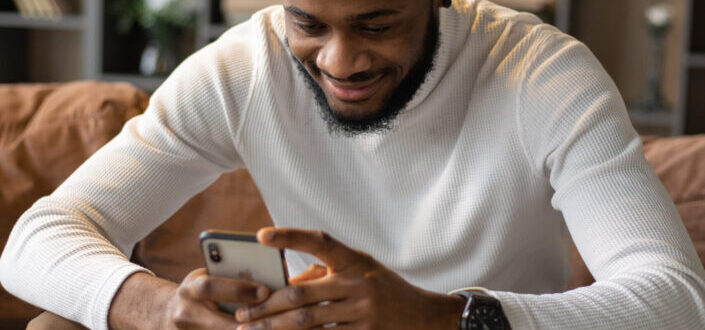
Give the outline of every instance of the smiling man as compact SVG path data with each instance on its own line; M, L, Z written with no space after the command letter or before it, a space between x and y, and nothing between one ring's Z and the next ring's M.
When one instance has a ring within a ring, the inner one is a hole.
M6 289L29 302L95 329L115 328L350 329L705 329L705 273L670 198L646 162L616 87L585 46L535 18L484 1L398 0L285 0L284 5L266 9L185 61L153 96L145 114L128 122L120 135L93 156L53 194L37 202L17 223L0 261L0 279ZM259 283L208 276L203 268L192 271L179 285L156 277L127 259L135 243L221 174L240 168L249 169L277 227L260 230L257 238L263 244L287 250L287 263L293 278L289 287L273 292ZM567 248L571 235L596 280L594 285L565 292L568 265ZM215 308L218 301L246 303L234 315L226 314Z
M338 25L362 38L365 51L351 51L339 40L330 41L315 37L327 33L334 21L327 23L295 6L286 6L288 31L287 35L293 42L287 44L291 50L293 59L307 84L313 91L322 114L332 131L342 132L348 135L377 131L390 128L394 118L412 98L431 70L438 45L439 28L433 1L408 3L398 9L379 9L361 13L357 4L345 4L353 10L336 9L339 4L329 4L325 17L335 14ZM425 24L418 24L418 13L427 12ZM342 40L347 43L354 40Z

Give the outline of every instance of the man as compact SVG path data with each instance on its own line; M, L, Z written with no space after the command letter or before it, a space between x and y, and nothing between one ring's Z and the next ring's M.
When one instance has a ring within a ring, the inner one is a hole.
M92 157L52 195L37 202L19 221L1 258L1 283L11 292L32 303L93 328L173 328L312 329L330 326L341 329L704 329L705 272L671 201L644 159L616 87L585 46L527 14L519 14L483 1L459 0L451 5L441 0L285 0L284 5L264 10L185 61L154 95L146 114L127 123L122 133ZM181 284L161 280L126 259L134 244L223 172L245 167L251 172L278 228L261 229L257 237L263 244L286 249L290 273L298 275L289 288L274 292L256 283L211 277L202 269L192 271ZM566 281L568 231L597 281L592 286L561 293ZM216 300L247 303L232 316L216 310Z

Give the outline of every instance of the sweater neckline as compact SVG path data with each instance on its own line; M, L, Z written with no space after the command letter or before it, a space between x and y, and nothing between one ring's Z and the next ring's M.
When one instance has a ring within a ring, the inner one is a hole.
M457 39L462 35L459 28L462 23L457 12L457 8L452 7L450 8L441 8L439 12L439 44L434 59L434 63L433 67L415 94L402 111L402 113L408 112L422 104L438 85L448 70L452 61L464 44L464 43Z

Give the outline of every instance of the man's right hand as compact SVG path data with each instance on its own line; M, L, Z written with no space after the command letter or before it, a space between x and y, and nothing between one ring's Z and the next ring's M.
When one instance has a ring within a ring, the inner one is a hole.
M269 296L270 291L266 286L252 282L212 276L208 275L204 267L190 272L179 285L144 273L137 273L130 276L123 284L116 295L109 312L109 320L110 328L117 329L236 329L237 325L234 315L228 314L219 310L215 302L229 302L251 304L262 302Z

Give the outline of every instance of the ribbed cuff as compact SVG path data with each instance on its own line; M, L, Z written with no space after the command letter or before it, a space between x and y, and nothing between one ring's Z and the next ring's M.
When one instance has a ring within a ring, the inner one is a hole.
M144 272L153 275L155 274L147 269L132 263L119 266L105 281L98 293L92 307L90 320L92 324L88 327L92 329L103 330L108 330L108 313L113 300L117 292L126 279L131 275L138 272Z
M491 291L491 294L499 300L503 311L512 329L515 330L534 329L533 322L531 322L530 315L526 309L525 311L524 305L516 293L497 291Z
M479 287L465 287L467 288L462 288L453 290L448 293L449 295L453 295L461 291L475 292L479 292L493 297L497 299L500 299L493 292L486 289L487 288Z

